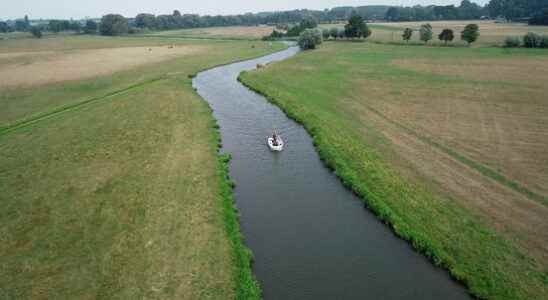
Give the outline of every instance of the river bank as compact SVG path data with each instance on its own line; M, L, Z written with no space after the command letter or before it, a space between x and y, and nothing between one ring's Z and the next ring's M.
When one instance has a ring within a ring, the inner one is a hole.
M467 285L471 293L480 298L499 299L541 299L546 291L546 275L539 271L539 265L514 244L495 232L485 219L481 218L450 198L442 196L424 181L425 177L409 167L409 162L400 159L385 131L388 125L378 123L379 116L364 110L359 101L377 89L386 86L380 79L389 78L400 94L404 89L393 81L395 75L407 76L396 82L409 85L415 81L429 79L431 84L441 83L447 85L451 78L435 77L419 73L399 70L388 65L401 47L364 44L327 44L318 50L298 56L255 72L244 73L239 77L244 84L259 92L284 110L289 116L305 126L313 138L319 154L326 164L334 169L345 185L360 195L379 218L391 226L392 230L437 264L449 269L453 277ZM378 81L363 83L357 86L370 87L358 93L354 92L360 78L370 78ZM489 50L479 50L483 56L489 55ZM363 121L366 116L377 123ZM427 49L417 49L434 55ZM473 51L464 55L473 56ZM383 95L376 91L377 98ZM471 51L465 49L449 51Z

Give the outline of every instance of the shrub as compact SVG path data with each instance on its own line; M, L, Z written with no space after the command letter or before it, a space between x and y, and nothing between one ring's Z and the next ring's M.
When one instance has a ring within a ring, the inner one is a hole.
M528 32L523 38L523 45L527 48L536 48L540 47L541 42L541 38L542 39L540 35L532 32Z
M342 28L338 30L338 37L341 38L341 39L346 37L346 34L345 29Z
M339 29L336 27L334 27L330 29L330 35L333 39L337 39L338 37Z
M511 48L513 48L520 47L521 43L519 38L517 37L508 37L505 39L504 46L504 47Z
M548 48L548 35L543 35L540 42L540 46L538 47L543 48Z
M316 29L305 29L300 35L298 41L298 43L301 49L306 50L315 49L318 45L322 43L322 35L320 31Z
M322 36L324 40L325 40L329 39L330 35L330 31L327 29L323 29L322 32Z

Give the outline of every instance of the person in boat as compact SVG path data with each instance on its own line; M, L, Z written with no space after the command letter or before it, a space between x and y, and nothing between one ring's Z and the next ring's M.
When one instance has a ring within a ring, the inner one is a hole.
M272 137L273 141L273 145L276 146L278 146L278 138L276 133L274 133Z

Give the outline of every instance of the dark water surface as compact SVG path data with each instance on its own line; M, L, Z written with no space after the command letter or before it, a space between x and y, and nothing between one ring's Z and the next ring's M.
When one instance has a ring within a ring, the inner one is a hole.
M342 186L339 180L323 165L314 149L311 138L302 126L287 118L279 108L267 102L265 98L247 89L236 80L240 72L254 69L257 65L285 59L294 55L299 51L296 47L264 57L220 67L200 73L193 81L198 92L210 105L221 128L223 151L232 154L230 174L237 184L235 195L246 245L251 248L255 257L254 272L267 299L469 299L464 288L450 279L446 271L436 268L422 256L413 251L407 243L399 239L371 213L365 209L362 201ZM275 125L286 142L284 152L274 154L266 147L266 139Z

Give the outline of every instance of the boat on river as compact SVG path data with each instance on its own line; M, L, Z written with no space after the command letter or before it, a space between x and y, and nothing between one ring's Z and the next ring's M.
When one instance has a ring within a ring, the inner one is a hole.
M280 135L275 132L273 132L275 133L271 136L267 138L267 143L269 147L272 151L282 151L284 146L284 143Z

